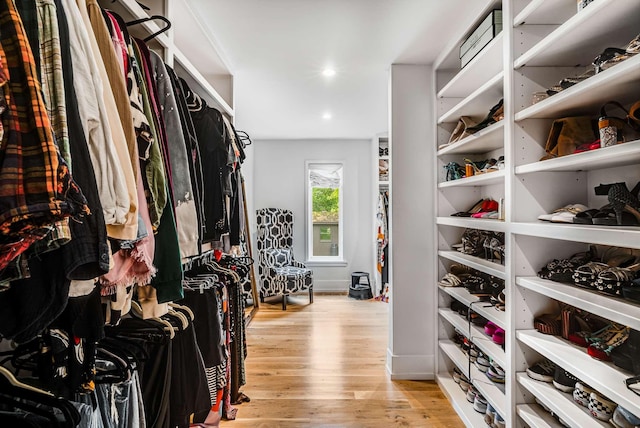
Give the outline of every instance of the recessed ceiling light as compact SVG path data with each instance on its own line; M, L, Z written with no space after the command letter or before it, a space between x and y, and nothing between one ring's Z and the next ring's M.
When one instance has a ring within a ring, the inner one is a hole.
M328 112L327 112L323 114L322 118L325 120L330 120L332 118L332 114Z
M336 75L336 71L334 69L330 68L327 68L322 71L323 76L328 77L332 77Z

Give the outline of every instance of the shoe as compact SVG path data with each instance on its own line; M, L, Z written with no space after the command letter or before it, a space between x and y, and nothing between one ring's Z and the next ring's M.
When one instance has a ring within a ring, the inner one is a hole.
M486 412L485 413L484 420L487 425L487 426L491 426L494 424L494 420L496 415L496 411L491 404L487 404Z
M626 211L630 213L640 222L640 203L634 191L629 191L625 183L617 183L601 185L595 188L596 195L602 195L606 194L608 197L609 204L613 209L615 211L617 224L619 226L623 225L622 213Z
M606 399L595 392L591 392L589 400L588 408L592 416L600 420L605 421L609 421L612 417L616 407L617 407L617 404L613 402Z
M475 387L471 386L470 386L467 391L466 399L471 403L475 402L475 398L478 393Z
M493 426L495 428L504 428L506 427L506 423L504 419L497 413L496 414Z
M490 362L488 358L483 354L479 353L475 361L476 366L481 372L486 373L490 366Z
M579 213L590 209L584 205L580 204L570 204L555 210L551 213L539 215L537 220L546 221L558 222L567 223L572 223L575 216Z
M481 395L477 393L474 399L473 406L474 410L480 413L485 414L487 410L487 402L485 398Z
M536 380L549 383L553 382L555 369L556 365L549 360L545 359L531 367L527 368L526 372L529 377Z
M459 387L460 385L461 390L467 393L472 386L468 379L466 377L464 378L460 378Z
M455 383L459 384L462 378L465 377L464 375L458 367L455 367L453 371L452 377Z
M591 393L595 392L594 390L580 382L576 382L576 385L572 395L573 395L574 401L578 404L584 407L588 407Z
M560 366L556 366L555 372L553 380L553 385L559 390L563 392L570 393L575 389L575 386L578 381L578 379L568 372L561 367Z
M501 384L505 384L505 373L503 369L499 366L493 362L491 362L490 366L487 370L486 375L492 382Z
M489 336L493 336L493 335L498 327L496 324L490 321L489 321L485 324L484 328L485 334L487 334Z
M640 419L619 405L615 410L612 417L609 422L613 424L616 428L640 428Z
M504 345L505 341L505 330L502 330L504 329L497 327L492 337L492 341L497 344L500 345Z
M481 199L469 209L467 211L463 211L452 214L451 216L462 217L471 217L471 215L480 212L482 208L485 204L486 199Z
M481 122L474 126L466 128L468 132L473 133L485 128L503 118L503 98L497 104L492 107L487 115Z

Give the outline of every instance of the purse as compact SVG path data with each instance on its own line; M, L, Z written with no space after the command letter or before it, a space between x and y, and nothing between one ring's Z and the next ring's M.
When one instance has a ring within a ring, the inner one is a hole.
M552 125L547 140L545 150L546 154L539 160L546 160L572 154L576 151L577 147L587 143L591 143L598 139L597 123L588 116L578 116L576 117L568 117L555 120Z

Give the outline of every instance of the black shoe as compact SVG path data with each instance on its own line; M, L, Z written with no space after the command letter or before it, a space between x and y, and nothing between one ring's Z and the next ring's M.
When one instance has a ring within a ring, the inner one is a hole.
M563 392L567 392L568 393L573 391L575 387L576 382L579 380L561 367L556 365L553 381L553 385L558 389Z
M549 360L544 360L527 369L526 371L528 376L535 380L541 381L549 383L553 382L556 365Z

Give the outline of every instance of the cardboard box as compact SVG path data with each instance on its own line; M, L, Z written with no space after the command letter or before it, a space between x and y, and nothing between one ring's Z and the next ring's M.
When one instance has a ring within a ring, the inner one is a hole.
M463 67L470 61L492 40L502 31L502 10L492 10L487 16L474 30L468 38L464 41L460 47L460 51L461 67Z

